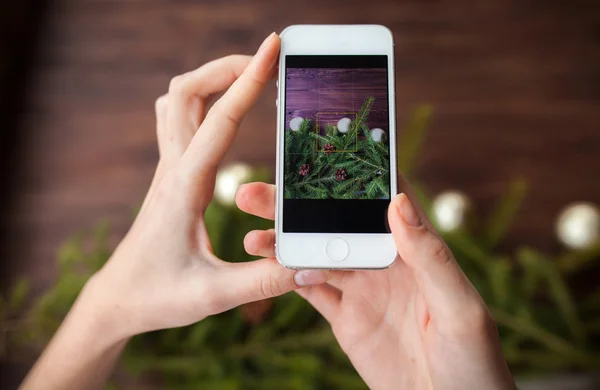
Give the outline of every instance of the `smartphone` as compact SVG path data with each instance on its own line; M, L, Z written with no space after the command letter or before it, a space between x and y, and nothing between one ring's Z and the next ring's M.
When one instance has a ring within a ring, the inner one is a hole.
M276 200L276 257L281 264L289 268L366 269L388 268L394 261L397 253L387 222L387 211L391 197L397 193L394 58L393 36L388 28L378 25L293 25L281 32L281 49L278 74L278 94Z

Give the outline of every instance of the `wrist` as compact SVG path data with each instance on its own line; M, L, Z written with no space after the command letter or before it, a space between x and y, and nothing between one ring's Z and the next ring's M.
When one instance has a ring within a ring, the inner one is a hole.
M104 343L110 345L119 343L127 340L135 334L131 330L131 322L128 320L126 311L119 299L119 294L106 275L100 270L88 280L72 309L74 319L87 329L88 332L98 338Z
M38 361L21 386L24 389L31 389L98 388L110 371L128 339L115 314L102 296L106 289L102 287L97 277L93 276L86 284L63 322Z

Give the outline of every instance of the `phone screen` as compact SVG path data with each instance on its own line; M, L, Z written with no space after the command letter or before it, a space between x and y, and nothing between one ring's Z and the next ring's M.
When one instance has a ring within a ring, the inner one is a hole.
M310 233L388 233L387 210L390 199L388 60L387 55L287 55L285 61L284 177L283 232Z

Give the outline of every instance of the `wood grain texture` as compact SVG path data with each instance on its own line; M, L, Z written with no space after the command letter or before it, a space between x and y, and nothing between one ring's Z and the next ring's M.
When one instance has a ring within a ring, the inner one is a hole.
M433 105L435 118L424 150L419 159L419 177L433 193L454 187L471 195L480 212L485 212L512 177L523 176L530 181L530 194L504 247L530 243L546 250L558 250L552 227L556 213L569 201L584 200L600 203L600 182L595 176L600 167L600 58L598 39L599 11L598 2L539 0L470 2L372 0L292 1L93 1L63 0L55 2L35 65L37 69L20 129L26 138L27 149L15 162L10 188L14 195L9 212L2 216L7 232L7 258L12 274L32 274L42 287L55 276L54 256L57 246L75 230L92 228L103 217L113 224L116 242L129 227L133 208L143 198L157 160L153 111L154 100L166 91L171 77L218 57L233 53L252 53L268 33L296 23L379 23L388 26L395 34L397 102L400 137L402 126L412 108L423 102ZM275 166L275 89L273 83L246 119L226 160Z
M371 114L366 123L369 128L381 128L387 132L389 124L388 111L387 70L383 68L379 69L366 69L311 68L291 68L286 71L285 118L286 128L289 128L290 119L299 116L317 123L323 134L327 124L336 125L339 119L343 117L354 118L367 98L371 97L375 99L371 109Z

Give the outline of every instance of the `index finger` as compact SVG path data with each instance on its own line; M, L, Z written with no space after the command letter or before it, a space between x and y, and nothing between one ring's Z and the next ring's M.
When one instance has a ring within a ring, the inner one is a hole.
M263 43L254 57L241 75L221 98L213 105L182 158L183 166L196 172L208 167L215 168L231 144L236 134L239 125L250 108L254 105L272 74L279 54L280 40L277 34L272 33Z
M206 100L212 95L223 91L230 87L240 76L251 60L252 56L231 55L210 62L197 69L175 77L171 81L169 87L165 133L162 145L161 155L165 157L168 161L167 165L171 166L181 158L191 141L200 124L204 119Z

